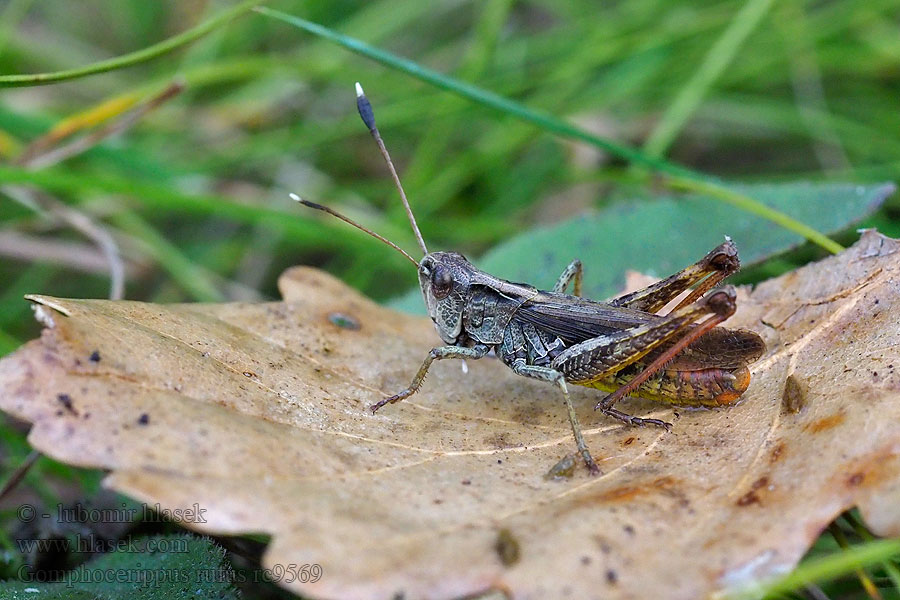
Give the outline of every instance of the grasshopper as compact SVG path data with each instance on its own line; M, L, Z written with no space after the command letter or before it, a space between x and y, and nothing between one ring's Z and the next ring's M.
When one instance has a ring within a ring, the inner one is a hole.
M503 280L476 268L463 255L453 252L428 252L400 181L377 127L370 103L357 82L357 106L361 116L382 153L404 205L415 237L424 255L419 261L385 238L326 207L291 196L308 207L328 212L398 250L416 266L424 302L444 345L432 348L407 388L370 406L373 414L386 405L408 398L419 389L433 361L445 359L480 359L492 352L516 374L554 384L562 395L578 452L592 475L601 472L585 442L568 390L569 383L611 392L596 404L595 410L630 425L654 425L670 430L673 425L658 419L632 416L613 407L628 394L677 406L712 407L734 404L747 388L751 379L748 367L765 352L765 343L755 332L717 327L736 311L735 290L730 286L705 294L740 267L736 245L728 238L696 263L647 288L603 302L581 297L583 270L581 261L573 260L550 291L542 291L530 285ZM666 314L659 314L665 306L687 290L687 296ZM574 296L565 292L572 283Z

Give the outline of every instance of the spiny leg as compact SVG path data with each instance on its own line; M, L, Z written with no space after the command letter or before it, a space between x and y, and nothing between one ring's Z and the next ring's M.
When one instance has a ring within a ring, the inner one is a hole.
M574 288L573 292L575 296L582 296L582 289L583 267L582 262L578 259L574 259L561 274L553 288L552 292L565 293L566 289L574 277Z
M525 364L521 359L511 365L513 371L519 375L550 382L556 384L562 391L570 423L576 443L577 448L587 467L592 475L600 474L600 470L593 458L584 440L575 410L570 399L565 379L562 373L550 368Z
M373 414L385 405L399 401L409 397L417 391L421 385L429 368L434 361L448 358L465 359L480 359L488 353L490 347L479 344L472 347L449 346L435 347L430 351L408 388L399 393L384 399L369 407Z
M627 307L653 313L657 312L681 293L696 283L701 283L683 300L671 312L693 303L705 293L724 279L738 270L740 265L736 245L729 239L694 264L668 277L641 290L620 296L609 302L615 306Z
M608 415L633 425L653 424L665 426L668 431L670 425L655 419L643 419L625 414L612 408L614 404L628 394L638 389L643 383L667 364L679 353L711 329L723 322L734 313L736 308L733 290L723 290L710 295L706 300L706 304L714 313L679 339L656 358L634 378L597 404L595 408Z
M657 359L639 375L641 379L633 386L634 380L612 395L612 403L602 402L596 407L608 415L633 424L652 424L667 426L664 422L652 419L638 419L612 409L612 404L619 398L635 389L674 356L670 348L676 348L675 353L680 352L688 344L733 313L734 309L734 289L727 289L713 294L691 305L679 309L655 322L634 327L611 334L590 339L570 347L555 357L550 366L562 373L568 382L585 385L607 378L661 346L674 341L671 347L660 354L666 360ZM695 320L714 314L712 325L709 320L695 326Z

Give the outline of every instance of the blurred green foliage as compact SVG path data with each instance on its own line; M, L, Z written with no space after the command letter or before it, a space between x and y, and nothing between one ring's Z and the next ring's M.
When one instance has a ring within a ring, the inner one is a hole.
M183 94L146 116L131 130L38 176L59 199L75 205L111 229L133 267L127 286L128 298L167 301L277 295L274 280L285 266L302 263L324 266L373 297L385 299L415 284L411 271L398 255L342 225L305 212L285 198L288 191L335 206L409 248L415 248L380 157L355 113L352 83L363 81L429 243L478 255L512 234L569 217L617 198L644 196L650 183L618 160L433 88L271 19L249 12L188 47L130 68L45 87L3 90L0 102L0 130L6 159L58 122L122 94L150 94L178 77L187 84ZM586 128L617 142L640 147L677 99L702 93L667 150L669 160L706 173L749 181L798 179L870 181L896 178L900 130L895 103L900 61L896 32L897 2L785 2L768 5L712 80L698 83L695 75L743 17L741 2L678 2L643 0L600 5L592 2L295 2L284 0L266 4L327 26ZM160 2L89 0L77 3L43 3L13 0L0 13L0 74L65 70L136 50L168 38L236 4L224 2ZM103 270L7 253L1 265L0 330L17 340L34 334L21 291L104 298L108 292ZM0 228L92 251L91 244L71 229L11 202L0 202ZM897 229L891 204L872 220L885 230Z
M323 267L375 298L386 300L416 284L408 263L392 250L333 220L324 220L289 201L288 191L333 206L409 249L416 247L382 161L356 114L352 83L363 81L429 245L478 256L511 236L625 202L638 202L647 219L615 234L641 240L665 230L667 210L651 210L663 182L620 158L558 136L509 112L490 110L258 13L244 12L192 44L122 69L47 86L3 89L0 93L0 356L39 332L21 295L29 292L78 297L107 297L110 271L96 244L47 207L70 207L110 233L126 261L126 298L155 301L277 298L276 277L287 266L306 263ZM269 0L266 6L313 21L577 126L607 140L704 174L741 182L830 181L861 183L897 180L900 169L900 46L898 1L640 0L601 3L584 0L541 0L312 2ZM226 13L240 3L221 0L81 0L77 2L0 1L0 75L63 71L140 51ZM98 106L116 122L116 103L146 100L177 79L185 91L146 115L126 131L46 169L15 164L34 141L80 114L96 132ZM900 204L893 197L864 223L900 237ZM822 253L810 247L754 270L757 277L775 274ZM4 454L7 462L23 453L13 432ZM604 256L583 256L587 279ZM851 244L855 235L849 230L838 241ZM887 565L884 576L894 580L898 573Z

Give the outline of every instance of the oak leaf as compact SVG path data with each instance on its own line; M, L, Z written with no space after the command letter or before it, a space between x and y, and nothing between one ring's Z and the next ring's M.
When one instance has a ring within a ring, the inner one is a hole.
M572 389L588 442L604 473L592 478L580 464L570 478L548 479L543 475L574 447L561 399L552 386L520 378L492 359L471 362L465 375L457 362L437 363L419 395L371 415L367 405L406 386L437 337L429 321L380 308L322 272L293 268L280 279L284 302L266 304L170 305L31 297L45 329L41 337L0 362L0 409L33 423L29 438L34 447L64 462L110 470L106 486L171 510L201 507L200 514L188 514L184 525L209 534L264 532L273 536L263 564L284 573L281 584L314 598L453 598L497 588L516 598L698 598L792 569L819 533L841 510L858 505L871 528L881 535L900 535L900 243L869 230L851 250L741 292L739 310L727 325L754 329L765 338L769 351L753 367L752 385L739 405L723 410L677 410L637 400L624 401L627 411L675 421L672 432L627 427L594 413L595 390ZM314 583L289 573L305 564L322 565L322 576Z

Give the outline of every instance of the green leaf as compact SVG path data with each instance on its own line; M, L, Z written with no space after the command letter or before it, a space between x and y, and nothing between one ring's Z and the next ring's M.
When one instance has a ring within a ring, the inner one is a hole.
M565 221L549 227L539 227L510 239L474 262L478 266L496 276L515 281L527 282L543 289L551 288L557 277L573 258L581 258L585 267L584 293L588 298L607 299L623 287L625 270L634 270L663 278L694 262L729 236L735 240L744 266L754 264L803 244L803 238L758 216L740 211L700 195L689 195L676 198L668 196L648 201L617 202L601 211ZM756 197L763 203L827 233L842 231L872 214L896 188L890 183L863 185L824 183L790 183L782 184L732 185L734 191ZM409 312L424 313L420 291L414 290L392 303L393 307Z
M237 600L239 596L231 584L232 576L231 568L224 558L224 551L207 539L182 535L169 535L133 540L126 548L105 554L66 573L61 581L53 583L41 583L26 581L12 581L0 582L0 597L6 600L62 599L71 600L166 600L182 598L197 600Z

